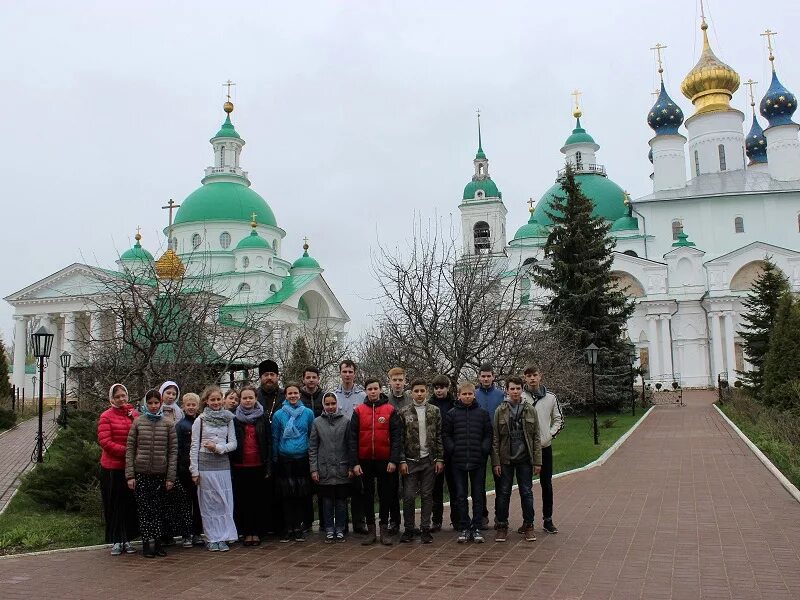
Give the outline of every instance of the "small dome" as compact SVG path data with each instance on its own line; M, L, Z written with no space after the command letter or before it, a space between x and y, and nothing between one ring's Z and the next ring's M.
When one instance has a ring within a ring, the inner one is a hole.
M680 126L684 120L684 116L681 108L674 103L667 93L662 79L660 93L654 105L651 109L648 115L647 120L648 125L656 132L656 135L664 135L677 134Z
M225 120L220 129L214 136L212 139L222 137L241 139L241 137L235 129L230 119L230 115L228 114Z
M172 279L170 280L180 279L185 273L186 268L179 257L172 249L168 249L155 263L155 269L157 277L161 279Z
M615 232L632 231L638 231L639 227L638 223L638 219L630 215L625 215L614 222L610 230L613 234Z
M782 125L794 124L791 118L797 107L797 100L794 94L786 89L780 82L774 69L773 69L770 87L762 100L760 104L760 112L768 121L770 127Z
M564 146L568 146L574 144L586 143L591 144L595 144L594 140L581 125L580 121L580 117L576 117L576 126L571 135L565 140Z
M591 173L581 173L575 175L575 179L580 185L582 191L594 204L593 215L601 217L608 221L613 222L626 215L627 211L624 202L624 190L618 185L603 175ZM558 180L545 193L537 204L534 216L540 224L551 227L552 221L547 215L547 211L552 211L552 202L556 196L563 197L563 192L561 184Z
M123 262L136 262L140 261L149 262L153 262L154 258L151 253L142 247L140 242L141 236L138 232L135 237L136 241L133 247L128 250L121 255L119 260Z
M484 198L502 198L502 193L498 190L497 185L493 182L491 178L487 177L484 179L474 180L469 182L465 187L463 197L464 200L472 200L478 198L478 192L482 190Z
M265 250L272 250L272 248L268 242L256 232L254 227L249 235L242 239L236 246L236 250L248 249Z
M320 270L321 268L319 263L313 257L309 256L308 252L309 246L307 242L303 244L304 252L302 256L295 261L292 265L291 269L313 269Z
M750 164L767 163L767 142L762 128L758 122L756 115L753 113L753 119L752 126L746 137L745 145L747 157L750 159Z
M696 244L688 239L688 235L682 230L677 237L677 241L673 242L672 247L696 247Z
M189 195L182 203L175 216L174 225L193 222L222 221L241 221L250 222L254 212L258 222L264 225L277 227L277 223L273 212L265 200L257 193L250 188L239 183L229 182L211 182L202 186Z
M697 63L686 76L681 84L681 90L684 96L692 101L697 113L701 113L730 109L730 100L734 92L739 88L740 80L738 73L728 65L716 57L709 45L707 33L707 25L704 20L701 26L703 34L703 50Z
M534 238L547 238L549 234L549 229L538 222L533 211L531 214L528 222L517 230L513 240L518 240Z

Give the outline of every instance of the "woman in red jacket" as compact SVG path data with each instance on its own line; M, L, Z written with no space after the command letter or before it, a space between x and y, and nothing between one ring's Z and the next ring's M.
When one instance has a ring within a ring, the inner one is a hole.
M128 487L125 475L125 457L128 434L134 420L139 415L128 402L128 391L124 385L118 383L111 386L109 393L109 401L112 406L102 413L98 422L98 441L102 451L100 462L101 466L101 489L105 522L105 533L106 543L112 543L111 555L118 555L124 552L130 554L136 552L130 541L138 537L136 504L133 493Z

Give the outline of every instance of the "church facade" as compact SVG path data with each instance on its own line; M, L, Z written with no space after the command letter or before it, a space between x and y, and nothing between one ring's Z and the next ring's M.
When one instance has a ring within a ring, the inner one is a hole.
M740 83L739 75L715 55L708 42L707 25L702 21L703 48L699 61L683 80L680 91L691 101L695 112L686 120L681 109L669 96L662 80L660 93L646 120L656 135L650 140L653 193L631 200L621 187L612 181L596 157L600 147L581 124L581 112L576 101L576 125L561 149L583 191L594 203L594 214L608 220L616 245L613 265L615 281L635 300L635 312L627 324L627 336L635 344L648 381L670 385L674 380L687 387L713 387L721 377L735 383L737 370L748 369L738 335L745 298L768 255L784 273L795 293L800 292L800 127L792 120L797 98L779 82L771 49L772 81L758 108L768 125L762 129L751 98L753 111L750 131L744 134L745 115L729 104ZM507 208L496 183L491 178L479 134L479 148L474 161L475 172L460 202L464 254L491 254L509 278L516 278L520 303L529 304L535 319L537 291L526 274L530 264L544 259L543 248L552 224L547 214L554 196L560 193L560 171L553 185L530 210L529 221L507 242L506 223Z

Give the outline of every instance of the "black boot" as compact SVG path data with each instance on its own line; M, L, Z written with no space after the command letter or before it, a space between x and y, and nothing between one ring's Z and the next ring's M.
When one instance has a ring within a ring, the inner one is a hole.
M142 553L145 558L155 558L155 553L151 544L149 540L143 540Z
M160 556L158 557L163 557L168 556L166 552L163 548L160 540L155 540L154 543L154 549L155 555Z

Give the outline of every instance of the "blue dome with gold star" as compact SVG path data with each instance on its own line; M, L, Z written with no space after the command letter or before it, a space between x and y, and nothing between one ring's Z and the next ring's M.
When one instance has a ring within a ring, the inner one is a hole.
M763 163L767 163L767 141L762 128L759 123L754 113L753 120L751 128L747 135L745 143L746 154L752 164Z
M768 121L770 127L792 124L794 123L791 118L797 107L797 101L796 96L785 88L778 78L776 72L773 67L772 73L772 77L770 86L760 104L760 112Z
M678 129L685 119L681 108L668 96L662 80L661 85L660 93L654 105L651 109L648 115L647 120L648 125L656 132L656 135L669 135L678 133Z

